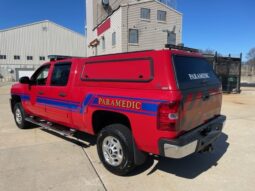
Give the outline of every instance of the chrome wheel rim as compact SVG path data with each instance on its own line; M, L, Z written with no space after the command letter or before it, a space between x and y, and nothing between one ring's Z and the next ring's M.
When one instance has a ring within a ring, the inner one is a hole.
M23 123L22 122L22 116L21 112L19 108L17 108L15 112L15 114L16 122L19 124Z
M102 148L104 158L107 163L113 166L117 166L120 165L123 160L123 150L121 145L118 139L114 137L110 136L106 137L105 138L103 141Z

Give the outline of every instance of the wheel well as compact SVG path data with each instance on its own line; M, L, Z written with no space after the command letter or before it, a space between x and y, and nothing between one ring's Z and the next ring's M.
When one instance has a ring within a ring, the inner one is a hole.
M130 122L127 116L124 115L116 112L107 111L99 110L94 112L92 118L92 122L94 133L97 134L99 133L101 129L111 124L118 123L122 124L129 128L131 131L131 127Z
M13 113L14 111L14 107L16 103L20 103L21 101L21 100L20 96L14 95L12 95L11 104L11 109Z

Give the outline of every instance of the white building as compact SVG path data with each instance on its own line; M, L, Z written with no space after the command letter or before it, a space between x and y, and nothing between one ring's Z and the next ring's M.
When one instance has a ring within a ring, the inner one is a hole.
M32 70L30 69L23 69L26 68L36 68L41 64L48 61L48 55L62 55L73 56L86 57L86 43L85 36L68 29L55 23L46 20L44 21L33 23L4 30L0 30L0 74L5 77L10 76L12 72L16 69L23 68L22 70ZM12 75L15 80L16 76L12 73Z
M87 45L87 56L115 53L135 51L151 49L163 49L167 43L174 44L178 44L182 43L182 14L167 5L156 0L86 0L86 23Z

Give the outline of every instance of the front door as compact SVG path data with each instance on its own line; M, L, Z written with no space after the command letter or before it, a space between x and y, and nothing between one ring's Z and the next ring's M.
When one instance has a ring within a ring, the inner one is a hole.
M30 112L37 116L42 117L46 116L45 115L45 104L39 100L43 97L47 91L48 77L50 66L50 64L46 64L46 65L41 66L34 74L31 78L31 84L29 88L30 102L27 104L29 104L28 109L29 107Z

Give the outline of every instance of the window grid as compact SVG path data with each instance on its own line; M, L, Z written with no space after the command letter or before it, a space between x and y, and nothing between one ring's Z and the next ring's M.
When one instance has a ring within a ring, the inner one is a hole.
M160 21L166 21L166 11L158 10L157 13L157 20Z
M129 43L138 44L138 39L139 41L138 36L138 29L129 29Z
M141 8L141 12L140 15L141 19L145 19L149 20L150 18L150 9L146 8Z

